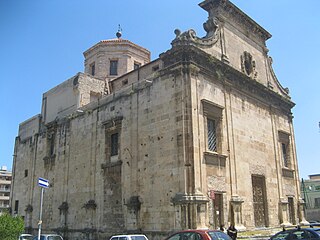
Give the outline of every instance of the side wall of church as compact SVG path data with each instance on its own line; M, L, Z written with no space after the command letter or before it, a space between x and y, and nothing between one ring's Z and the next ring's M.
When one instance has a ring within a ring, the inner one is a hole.
M210 190L224 195L224 224L228 224L231 220L229 203L233 196L238 196L243 200L242 209L243 224L248 228L256 227L255 223L252 176L262 176L265 180L267 215L266 222L267 226L277 226L281 223L279 213L279 204L281 200L290 196L294 198L295 206L295 211L297 210L298 196L297 172L295 151L294 134L292 130L292 120L291 115L268 102L255 97L252 93L224 84L220 79L199 73L193 76L191 85L192 91L192 97L194 145L196 189L209 196ZM220 126L221 134L218 139L221 148L212 154L220 156L216 162L209 162L206 158L206 153L210 152L207 147L208 136L206 136L207 131L206 118L210 113L204 113L204 101L212 103L213 108L217 106L222 109ZM284 166L279 137L280 132L286 133L290 138L290 163L289 167ZM208 212L211 224L213 222L212 205ZM225 156L226 160L223 165L222 160ZM285 171L292 173L286 176Z

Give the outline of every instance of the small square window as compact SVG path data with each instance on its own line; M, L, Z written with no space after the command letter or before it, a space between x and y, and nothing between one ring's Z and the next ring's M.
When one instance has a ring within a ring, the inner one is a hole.
M128 84L128 79L126 79L122 81L122 84L123 86Z
M137 62L135 62L134 65L134 70L138 69L139 67L140 69L141 64Z
M159 69L159 65L154 66L152 67L152 71L158 71Z

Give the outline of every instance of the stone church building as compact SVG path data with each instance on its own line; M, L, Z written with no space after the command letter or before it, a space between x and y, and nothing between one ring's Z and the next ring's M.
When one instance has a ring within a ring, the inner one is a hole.
M272 69L272 62L265 42L272 36L228 0L205 0L199 4L208 14L208 19L203 25L206 32L205 37L198 37L193 29L183 32L177 29L171 48L151 62L149 50L122 38L119 31L116 39L103 40L84 52L84 73L79 73L43 94L41 113L21 123L15 142L11 209L13 214L23 215L27 231L35 233L38 228L40 205L40 188L37 183L39 176L49 180L50 187L45 190L44 197L42 231L47 232L57 232L70 239L106 239L112 234L128 232L142 232L152 239L158 239L175 230L195 228L216 228L222 224L235 223L237 229L241 230L297 224L305 221L300 191L292 111L294 104L290 98L288 89L281 86Z

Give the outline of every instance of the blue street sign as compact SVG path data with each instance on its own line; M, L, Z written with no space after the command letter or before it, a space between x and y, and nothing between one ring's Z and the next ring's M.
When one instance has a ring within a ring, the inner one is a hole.
M40 178L39 176L38 182L38 186L45 188L49 188L49 181L46 179Z

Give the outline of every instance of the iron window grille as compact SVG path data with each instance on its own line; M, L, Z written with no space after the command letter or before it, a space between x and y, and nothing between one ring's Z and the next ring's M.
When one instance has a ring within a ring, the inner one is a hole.
M216 152L217 150L217 131L216 120L212 119L208 119L207 121L208 135L208 150Z

